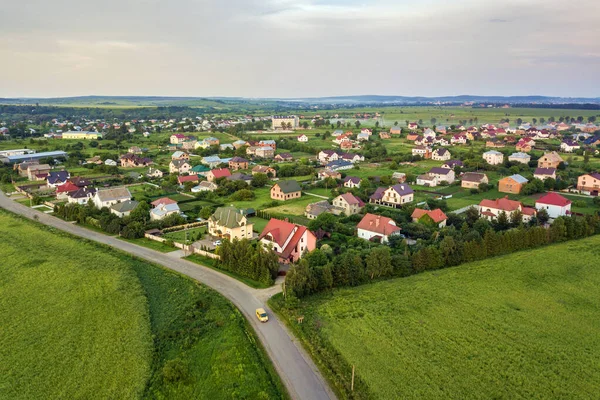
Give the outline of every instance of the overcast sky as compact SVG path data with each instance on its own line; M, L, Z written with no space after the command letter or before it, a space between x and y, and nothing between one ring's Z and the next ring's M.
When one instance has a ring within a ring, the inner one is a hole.
M87 95L241 96L248 97L297 97L368 94L423 96L470 94L485 95L525 95L529 94L600 97L600 0L380 0L366 1L344 0L39 0L0 0L3 19L0 25L0 97L45 97Z

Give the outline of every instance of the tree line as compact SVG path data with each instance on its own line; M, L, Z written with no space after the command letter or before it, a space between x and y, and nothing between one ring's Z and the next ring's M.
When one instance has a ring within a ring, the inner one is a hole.
M227 240L223 240L221 245L217 248L216 253L221 257L216 266L220 268L254 280L266 285L272 285L277 276L279 268L278 257L275 253L265 248L259 243L253 244L247 239L234 239L231 241Z

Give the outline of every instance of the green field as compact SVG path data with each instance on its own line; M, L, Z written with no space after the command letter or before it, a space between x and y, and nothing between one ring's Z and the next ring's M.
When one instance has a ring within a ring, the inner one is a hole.
M444 270L352 288L339 290L304 300L296 311L283 311L294 331L298 333L343 398L419 399L430 398L459 399L492 398L557 398L582 399L597 398L600 382L600 306L600 271L598 267L600 236L513 254ZM355 393L349 393L352 364L356 369ZM297 315L305 315L304 324L298 325L295 321ZM280 300L271 303L277 308Z
M41 398L113 398L117 399L158 398L285 398L284 389L245 319L228 301L213 291L186 278L112 250L24 220L0 211L0 233L2 237L0 282L0 398L20 399Z

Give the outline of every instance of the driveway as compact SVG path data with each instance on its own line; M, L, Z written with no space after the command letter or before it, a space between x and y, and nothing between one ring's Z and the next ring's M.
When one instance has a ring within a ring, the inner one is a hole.
M0 190L0 207L12 212L40 222L77 236L111 246L135 256L188 276L214 289L230 300L241 312L252 325L287 389L293 399L321 400L335 398L314 363L279 319L265 304L266 299L281 289L269 289L259 290L251 288L236 280L213 270L182 259L178 259L168 255L90 230L29 208L10 200ZM268 323L260 323L255 316L255 310L260 307L265 308L269 313L270 319Z

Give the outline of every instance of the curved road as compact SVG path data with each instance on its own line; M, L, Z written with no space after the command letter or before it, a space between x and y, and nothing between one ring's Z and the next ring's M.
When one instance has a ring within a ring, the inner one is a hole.
M319 400L324 399L335 399L335 395L330 390L313 362L289 332L273 313L269 313L270 321L264 324L260 323L255 316L256 308L262 307L270 311L264 303L275 291L271 289L259 290L251 288L236 280L213 270L185 260L176 259L165 254L84 228L32 209L13 201L0 191L0 207L31 219L37 216L37 220L46 225L54 227L80 237L108 245L140 258L186 275L214 289L230 300L242 313L254 328L288 391L293 399Z

